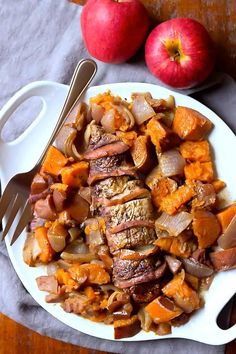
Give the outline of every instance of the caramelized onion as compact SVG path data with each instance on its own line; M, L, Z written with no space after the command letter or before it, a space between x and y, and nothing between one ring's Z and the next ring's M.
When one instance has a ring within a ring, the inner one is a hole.
M179 270L182 265L181 261L174 257L170 255L165 255L165 259L171 272L174 274L176 274Z
M225 231L218 239L218 244L221 248L226 249L236 247L236 215L235 215L229 224Z
M84 199L90 204L91 204L92 200L92 192L90 187L82 187L84 186L80 187L79 191L79 195Z
M192 217L190 213L182 211L174 215L168 215L167 213L163 212L160 217L156 220L155 225L157 229L165 230L172 236L177 236L188 227L192 220Z
M174 150L169 150L159 155L159 162L162 174L165 177L169 177L178 175L182 175L184 171L185 161L185 160L177 150L173 149Z
M109 110L103 115L103 116L101 120L101 124L106 132L110 133L114 133L116 129L115 128L115 109L113 108Z
M146 100L144 96L140 95L134 98L131 111L134 117L137 124L140 125L155 115L155 111L154 110L151 106Z
M151 326L153 323L152 319L149 314L145 309L145 307L144 307L140 309L138 313L138 317L141 323L141 327L143 330L147 332L150 331Z
M67 157L71 156L78 160L82 159L81 151L78 151L75 145L75 141L78 137L79 132L83 134L84 127L85 129L87 110L87 105L84 103L79 103L78 106L74 107L67 117L65 125L61 129L58 134L56 140L56 145L58 149L64 153ZM80 143L81 150L84 145L82 140Z
M104 108L99 105L95 103L91 103L91 113L92 119L97 123L95 124L99 124L105 112Z
M214 270L206 265L196 261L194 259L190 259L184 258L182 260L186 272L198 278L202 278L207 277L213 274Z
M63 250L65 248L66 244L66 238L68 234L66 228L65 230L64 226L57 222L54 222L50 228L49 227L48 232L47 234L49 242L51 246L55 252L59 252Z
M68 261L75 261L83 263L88 263L92 261L92 260L96 258L96 256L94 254L90 253L88 253L74 254L63 251L61 254L61 258Z
M25 242L23 250L23 256L24 262L30 266L34 266L38 256L39 256L41 252L41 248L39 246L38 242L34 236L34 234L33 233L29 233Z
M123 131L127 131L133 128L134 124L135 124L135 120L133 114L129 111L130 110L123 105L121 104L116 106L116 109L120 114L124 120L124 121L119 128L119 130Z

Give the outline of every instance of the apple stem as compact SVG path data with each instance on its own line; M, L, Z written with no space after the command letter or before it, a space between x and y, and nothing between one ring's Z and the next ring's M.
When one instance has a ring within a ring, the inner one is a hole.
M174 56L173 54L170 58L171 61L179 61L180 55L180 53L177 49L174 54Z

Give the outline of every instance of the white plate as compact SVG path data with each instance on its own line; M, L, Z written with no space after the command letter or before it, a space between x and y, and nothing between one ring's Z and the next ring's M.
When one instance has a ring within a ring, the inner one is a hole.
M3 108L0 113L0 131L9 117L23 101L33 96L41 96L43 103L43 109L35 121L21 136L11 143L5 143L0 140L0 176L3 188L11 177L19 172L27 171L33 166L50 136L68 90L68 86L45 81L43 82L36 82L28 85L15 94ZM210 135L210 142L214 148L215 158L219 178L227 182L227 190L232 202L236 197L236 164L232 163L232 155L236 150L236 140L234 134L218 116L202 104L191 98L155 85L139 83L117 83L89 88L83 100L87 100L90 97L109 89L115 94L128 98L132 92L149 91L156 98L165 98L170 94L174 95L177 105L184 105L197 110L206 116L213 122L215 127ZM210 289L205 296L205 306L196 313L187 324L178 328L173 328L172 334L160 337L151 332L147 333L142 331L132 338L124 339L126 341L136 341L169 338L186 338L210 344L224 344L236 338L236 325L227 330L222 330L217 325L216 320L220 311L236 291L236 269L226 272L222 272L216 276ZM35 278L46 273L45 267L31 268L24 263L22 257L22 250L26 234L23 234L11 248L9 244L9 236L6 237L6 244L11 261L18 275L25 287L37 302L52 315L72 328L96 337L113 340L113 326L95 323L75 315L64 312L59 305L45 303L44 299L45 293L39 291L36 285Z

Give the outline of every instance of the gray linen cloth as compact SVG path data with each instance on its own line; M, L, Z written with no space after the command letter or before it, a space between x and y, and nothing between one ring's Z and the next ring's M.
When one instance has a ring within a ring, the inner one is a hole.
M82 42L80 30L80 16L81 8L64 0L7 0L0 0L0 74L1 82L0 107L19 89L31 81L40 80L52 80L68 84L76 64L79 59L89 56ZM211 346L188 340L178 339L165 339L154 341L133 343L129 342L116 342L98 339L76 331L58 321L38 305L28 293L19 280L8 257L4 243L0 243L0 311L16 321L44 335L85 347L118 353L151 353L156 354L177 353L224 353L224 346ZM236 131L236 124L234 113L236 109L236 83L228 76L223 76L223 82L212 89L196 94L198 99L214 110ZM134 59L122 65L108 65L98 62L98 73L93 84L134 81L153 83L157 83L156 79L149 73L143 62L142 54L138 54ZM19 135L30 123L33 118L28 114L22 114L15 119L10 119L4 132L5 138L13 138Z

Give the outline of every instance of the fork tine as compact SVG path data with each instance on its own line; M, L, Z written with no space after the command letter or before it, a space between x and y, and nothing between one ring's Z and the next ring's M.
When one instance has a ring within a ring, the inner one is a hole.
M14 200L15 196L15 193L8 193L6 189L5 189L2 196L0 200L0 222L1 222L6 212L9 207L11 201Z
M17 240L21 233L24 229L29 221L31 217L31 207L28 201L27 201L25 205L19 221L12 238L10 244L12 246L16 240Z
M2 238L2 240L4 240L12 224L19 209L20 205L19 201L20 201L19 195L16 195L16 196L11 207L10 214L7 221L6 225L3 231Z

